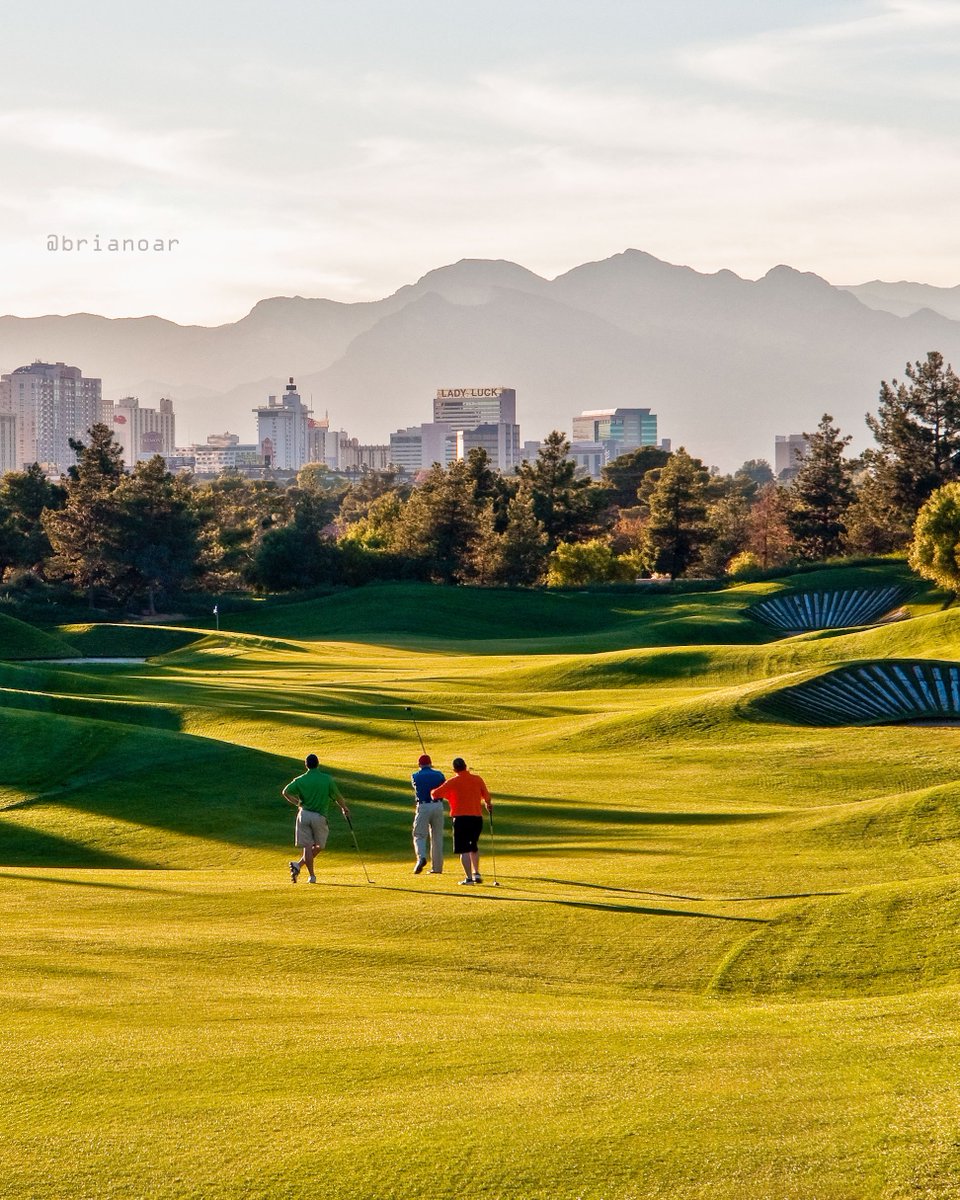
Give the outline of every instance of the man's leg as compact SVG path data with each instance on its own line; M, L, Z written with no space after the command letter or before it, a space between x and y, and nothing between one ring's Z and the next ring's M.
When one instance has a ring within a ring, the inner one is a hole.
M472 879L473 871L472 862L473 856L471 852L465 852L460 855L460 860L463 867L465 878Z
M307 868L309 877L311 881L315 881L315 871L314 867L316 846L307 846L303 848L302 861Z
M470 871L467 873L471 873L474 878L480 878L479 859L479 851L471 851L468 856L470 863Z
M430 823L429 827L432 871L436 874L442 873L444 852L443 841L444 819L444 810L442 804L435 803L430 806Z
M430 815L429 810L433 805L417 804L413 824L413 841L417 862L417 871L421 870L426 861L427 855L427 836L430 825Z

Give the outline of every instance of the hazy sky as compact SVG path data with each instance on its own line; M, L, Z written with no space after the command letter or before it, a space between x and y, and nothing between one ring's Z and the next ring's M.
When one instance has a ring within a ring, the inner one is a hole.
M301 294L351 300L381 297L434 267L465 257L509 258L547 276L632 246L706 272L726 267L753 278L782 261L842 284L877 278L959 284L960 196L960 3L955 0L445 0L172 0L151 7L128 0L5 0L0 89L0 310L23 315L81 310L211 323L236 319L264 295ZM180 239L173 251L126 254L47 251L47 235Z

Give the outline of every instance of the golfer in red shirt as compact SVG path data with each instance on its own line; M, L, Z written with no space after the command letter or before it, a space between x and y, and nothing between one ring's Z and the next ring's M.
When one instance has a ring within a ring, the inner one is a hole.
M434 800L447 800L450 806L453 828L454 853L459 854L465 873L465 878L460 881L461 885L480 884L478 841L483 828L482 805L488 814L492 814L492 801L484 780L467 769L465 761L461 758L455 758L452 765L455 774L432 791L431 795Z

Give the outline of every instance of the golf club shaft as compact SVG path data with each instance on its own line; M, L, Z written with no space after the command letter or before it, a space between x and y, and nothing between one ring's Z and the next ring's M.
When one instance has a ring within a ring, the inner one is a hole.
M426 754L425 745L416 720L415 714L410 706L406 706L406 711L410 713L421 748L422 753Z
M488 812L488 816L490 827L490 849L493 872L494 885L498 885L497 880L497 873L495 853L494 842L494 825L492 807Z
M352 821L350 817L344 816L350 829L354 845L364 873L367 883L372 884L363 859L356 836Z

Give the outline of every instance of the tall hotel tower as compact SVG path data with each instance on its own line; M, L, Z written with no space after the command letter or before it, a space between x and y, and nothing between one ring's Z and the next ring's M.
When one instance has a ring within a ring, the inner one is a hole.
M59 363L51 364L38 361L0 377L0 411L16 415L17 462L20 469L37 462L50 475L59 474L75 463L76 457L69 445L69 439L87 440L90 427L103 419L100 378L85 378L78 368Z

